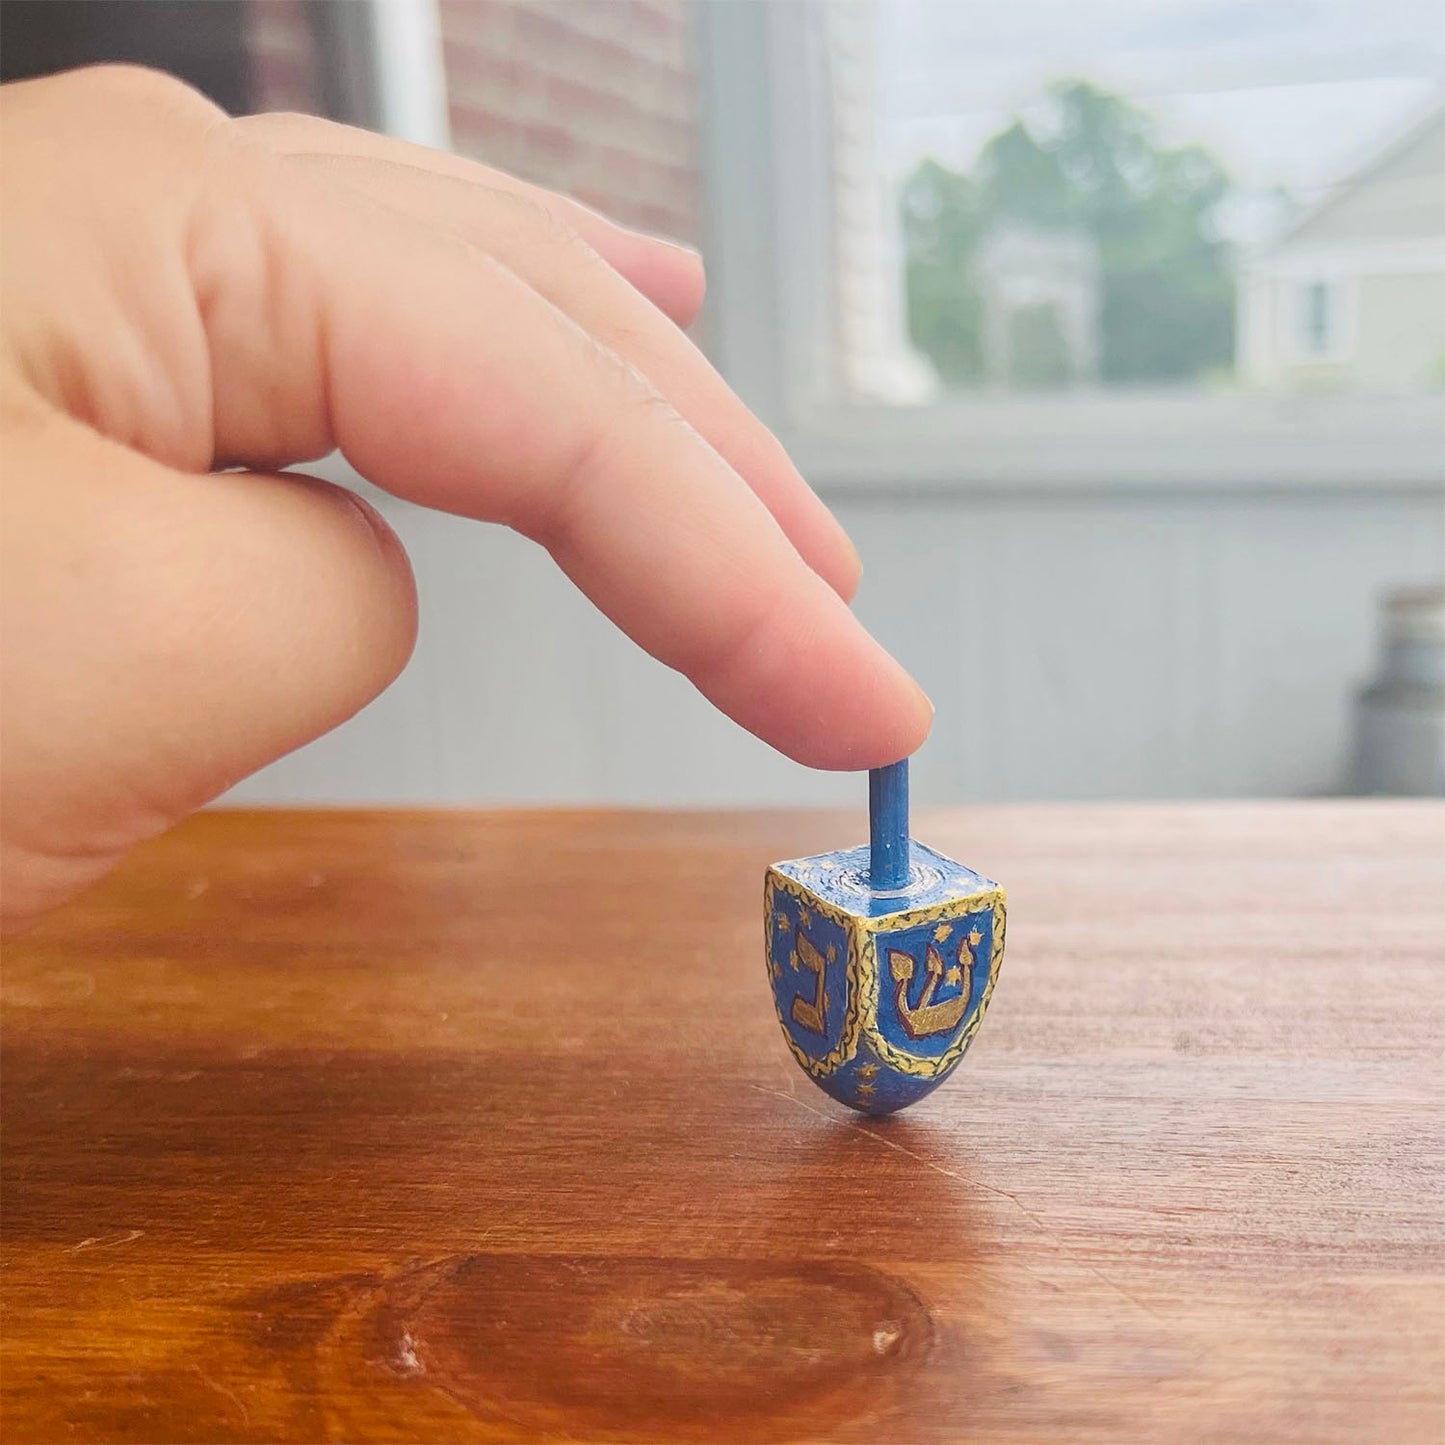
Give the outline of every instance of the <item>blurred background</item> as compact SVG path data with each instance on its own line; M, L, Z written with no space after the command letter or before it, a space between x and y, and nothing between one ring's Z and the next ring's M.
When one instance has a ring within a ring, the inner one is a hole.
M866 568L856 610L937 702L937 726L914 771L921 801L1445 792L1445 23L1436 0L1010 0L3 0L0 59L6 79L99 59L136 59L182 74L232 111L311 110L477 157L706 251L711 293L696 339L784 442L856 539ZM422 639L400 683L353 721L240 786L244 802L774 804L859 801L856 779L801 770L720 718L684 683L615 634L533 546L499 529L432 515L369 490L407 544L422 596Z

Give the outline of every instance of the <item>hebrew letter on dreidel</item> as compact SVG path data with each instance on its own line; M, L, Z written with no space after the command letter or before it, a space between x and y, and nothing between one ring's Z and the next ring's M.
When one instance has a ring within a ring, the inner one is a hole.
M815 976L815 985L811 1002L800 994L792 998L791 1015L795 1022L814 1033L824 1034L827 998L825 981L826 967L825 960L814 945L800 932L797 936L797 947L791 959L794 968L811 971Z

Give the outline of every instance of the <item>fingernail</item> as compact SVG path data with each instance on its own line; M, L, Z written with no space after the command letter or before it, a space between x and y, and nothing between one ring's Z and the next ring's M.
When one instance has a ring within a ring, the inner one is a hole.
M684 252L700 260L701 253L693 244L664 233L638 230L637 234L642 235L676 250Z
M692 245L666 236L639 233L647 236L650 240L654 241L682 254L699 267L703 267L703 257L701 251Z

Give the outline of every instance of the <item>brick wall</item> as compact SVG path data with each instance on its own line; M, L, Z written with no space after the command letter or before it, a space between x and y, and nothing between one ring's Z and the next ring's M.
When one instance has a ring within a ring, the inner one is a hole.
M689 241L698 240L697 111L689 0L441 0L440 9L454 148L523 177L563 190L627 223Z
M257 111L292 111L313 112L320 109L320 88L311 28L304 9L305 0L250 0L247 10L246 39L252 110Z
M699 239L696 75L692 44L691 0L438 0L454 149L527 179L567 192L628 224L694 243ZM255 110L320 110L320 87L313 29L306 16L306 0L251 0L247 30Z

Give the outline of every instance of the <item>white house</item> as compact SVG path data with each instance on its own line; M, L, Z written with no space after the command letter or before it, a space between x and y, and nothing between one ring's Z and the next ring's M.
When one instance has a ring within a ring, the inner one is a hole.
M1445 386L1445 107L1443 103L1407 130L1319 204L1298 217L1278 240L1242 261L1238 293L1237 364L1242 381L1267 389L1340 387L1368 392L1420 391Z
M1060 384L1091 383L1097 377L1101 291L1098 246L1091 237L1082 231L1044 231L1018 224L996 226L983 240L976 263L983 307L984 370L989 385L997 387L1027 387L1024 325L1030 315L1048 312Z

